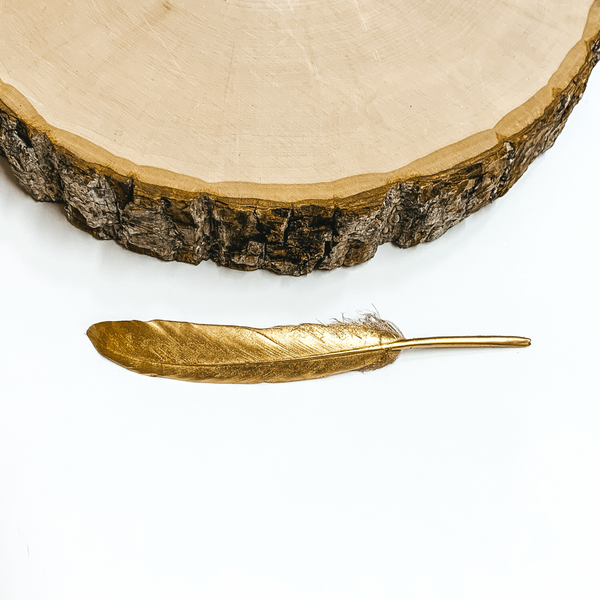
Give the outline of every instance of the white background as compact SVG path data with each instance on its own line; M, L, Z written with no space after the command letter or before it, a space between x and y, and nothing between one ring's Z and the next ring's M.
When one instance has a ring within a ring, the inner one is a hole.
M160 261L127 252L112 242L100 242L68 225L59 206L37 204L17 187L3 159L0 163L0 594L2 600L191 599L214 600L555 599L600 597L600 517L599 268L600 70L596 70L587 92L554 148L538 160L511 192L432 243L404 251L387 245L366 265L289 279L264 272L240 273L206 263L197 267ZM270 326L351 316L373 306L410 336L487 334L530 336L534 344L527 349L410 351L384 370L295 384L244 386L193 384L141 377L120 368L97 355L84 333L93 322L137 318Z

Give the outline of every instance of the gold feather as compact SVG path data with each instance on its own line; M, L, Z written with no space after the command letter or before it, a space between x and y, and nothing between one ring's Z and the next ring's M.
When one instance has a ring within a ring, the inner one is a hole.
M526 338L493 337L445 338L426 338L407 340L394 325L372 314L367 314L358 321L338 321L329 325L317 324L306 324L259 329L246 327L198 324L157 320L148 322L136 321L102 322L90 327L87 334L98 352L113 362L140 374L198 382L241 383L286 382L320 378L351 371L362 371L378 369L394 362L401 350L409 347L504 346L527 346L531 342Z

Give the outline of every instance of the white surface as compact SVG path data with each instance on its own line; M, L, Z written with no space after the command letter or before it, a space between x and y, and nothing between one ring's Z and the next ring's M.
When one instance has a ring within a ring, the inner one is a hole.
M127 252L111 242L100 242L68 225L57 206L36 204L16 187L2 160L0 184L0 318L3 326L0 354L0 598L7 600L193 599L214 600L555 599L600 597L600 398L597 379L600 338L598 272L600 72L595 71L588 91L556 144L507 195L434 242L408 251L386 246L365 266L293 279L262 272L240 273L207 264L196 267L159 261ZM438 350L405 352L394 365L376 372L287 385L240 387L180 383L137 376L99 357L84 334L89 325L103 319L155 318L263 326L334 318L373 306L410 336L465 334L527 335L534 340L531 348L516 350Z

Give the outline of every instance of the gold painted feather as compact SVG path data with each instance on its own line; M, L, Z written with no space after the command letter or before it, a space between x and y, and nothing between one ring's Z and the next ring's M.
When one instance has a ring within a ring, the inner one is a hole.
M401 350L413 347L466 347L529 346L530 339L507 337L428 338L407 340L394 325L372 314L367 314L359 320L335 322L329 325L307 324L260 329L247 327L198 324L157 320L148 322L132 321L102 322L90 327L87 334L99 353L115 363L140 374L198 382L241 383L275 383L314 379L351 371L363 371L377 369L393 363Z

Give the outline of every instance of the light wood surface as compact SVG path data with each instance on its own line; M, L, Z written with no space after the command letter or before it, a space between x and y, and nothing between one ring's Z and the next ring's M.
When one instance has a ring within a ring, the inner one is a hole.
M294 0L129 0L52 0L23 3L3 0L0 28L0 149L22 187L36 200L64 203L67 220L98 238L114 240L128 249L163 259L197 264L207 259L240 270L262 269L293 275L363 263L373 257L379 245L390 242L404 248L436 239L451 227L508 192L536 157L551 148L585 89L591 71L600 59L600 0L327 0L298 2Z
M435 172L489 149L520 120L531 121L543 112L560 80L572 77L585 57L585 28L595 32L599 14L590 14L592 0L512 0L392 1L378 0L260 1L128 0L29 2L25 8L20 0L4 0L0 32L0 79L30 102L68 148L76 144L64 131L80 138L75 152L93 159L98 147L114 155L110 165L127 172L135 165L170 171L174 178L163 172L144 172L151 180L185 188L230 182L227 186L204 186L237 197L255 197L257 188L249 184L278 184L275 189L262 189L260 196L280 201L348 195L382 185L402 175L407 166L420 175ZM1 96L17 102L5 85ZM336 190L325 184L340 180ZM525 110L506 118L525 104Z

